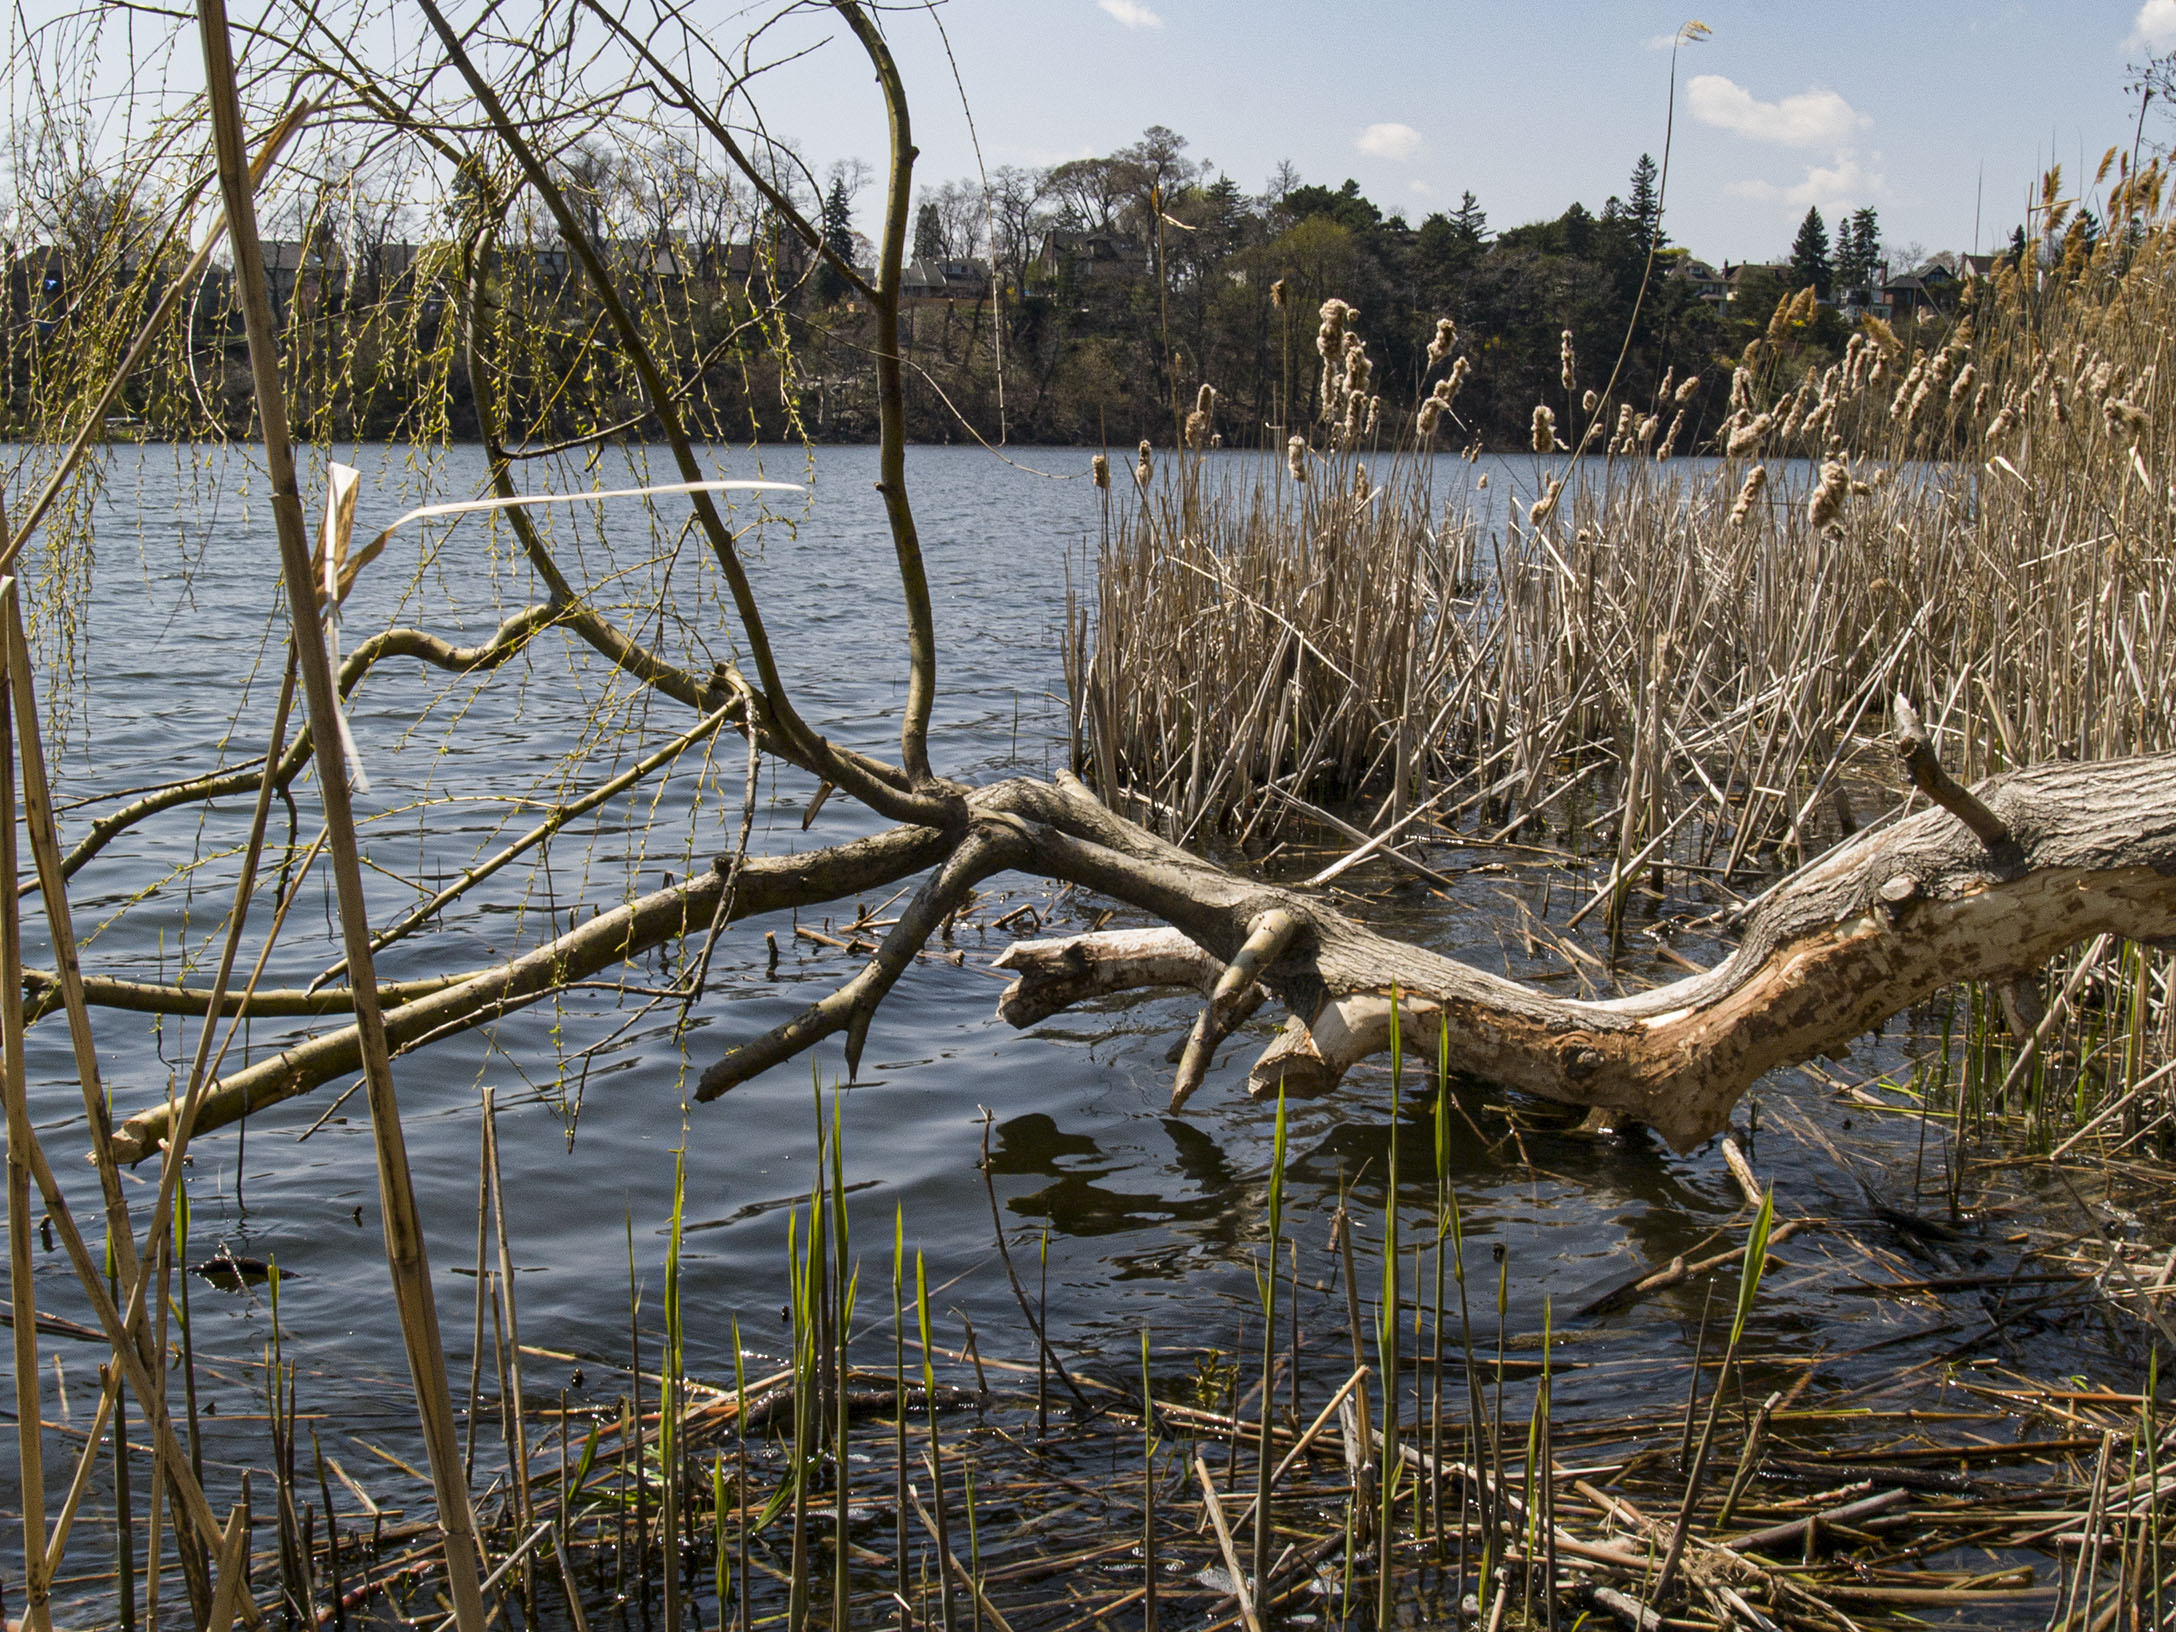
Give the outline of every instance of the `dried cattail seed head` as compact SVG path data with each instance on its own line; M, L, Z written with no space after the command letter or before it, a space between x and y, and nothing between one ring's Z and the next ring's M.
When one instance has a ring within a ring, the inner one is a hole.
M1555 417L1552 410L1545 405L1537 405L1533 412L1531 426L1531 447L1536 454L1547 454L1556 450Z
M1287 446L1287 463L1289 471L1295 483L1304 484L1308 479L1307 457L1309 449L1305 436L1295 434L1289 438Z
M1576 386L1576 361L1573 330L1567 328L1562 331L1560 344L1561 382L1564 390L1569 394Z
M1106 455L1099 453L1092 458L1092 476L1094 484L1100 490L1108 491L1110 484L1110 465Z
M1599 398L1597 391L1590 387L1585 392L1582 398L1582 411L1587 414L1593 414L1598 406Z
M1280 277L1270 285L1270 297L1273 308L1283 310L1288 302L1287 281Z
M1556 511L1564 484L1563 477L1550 479L1542 496L1535 501L1529 512L1529 525L1540 528Z
M1809 524L1817 531L1825 531L1838 523L1851 484L1847 468L1843 460L1831 459L1823 464L1819 482L1808 504Z
M1450 318L1442 317L1437 320L1434 335L1427 349L1427 364L1430 369L1436 366L1453 350L1456 338L1456 326Z
M1701 377L1696 374L1690 376L1677 387L1672 400L1677 407L1685 406L1697 390L1701 382Z
M1152 449L1149 441L1144 439L1139 443L1137 464L1134 472L1137 485L1144 489L1150 484L1153 476Z
M1728 526L1743 527L1759 503L1767 481L1767 472L1764 465L1755 465L1747 475L1728 518Z

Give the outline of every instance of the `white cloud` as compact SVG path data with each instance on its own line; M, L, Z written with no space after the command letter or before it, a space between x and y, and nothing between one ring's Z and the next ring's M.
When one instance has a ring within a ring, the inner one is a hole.
M1693 115L1704 123L1756 140L1798 147L1838 146L1872 121L1834 91L1810 90L1772 102L1759 101L1747 90L1721 75L1699 75L1690 81L1687 98ZM2167 6L2176 13L2176 0L2148 0L2151 5Z
M1398 162L1409 162L1421 155L1425 145L1423 137L1415 128L1401 123L1386 122L1368 125L1360 134L1354 144L1361 153Z
M2126 44L2134 48L2141 47L2157 53L2176 48L2176 0L2144 0L2134 22L2133 32Z
M1874 200L1888 198L1892 193L1883 171L1867 169L1852 152L1840 152L1832 164L1807 166L1802 182L1785 187L1766 180L1743 180L1729 184L1725 191L1735 196L1764 201L1780 201L1798 207L1813 206L1831 212L1847 206L1862 206Z
M1164 26L1161 16L1140 0L1098 0L1099 8L1129 30L1159 29Z
M1425 197L1433 197L1436 189L1427 181L1416 178L1408 181L1408 190L1418 196Z

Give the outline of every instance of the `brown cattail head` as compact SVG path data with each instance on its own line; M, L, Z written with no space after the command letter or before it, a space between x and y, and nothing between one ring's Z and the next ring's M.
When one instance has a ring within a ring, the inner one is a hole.
M1528 518L1531 526L1538 528L1545 524L1557 509L1564 483L1562 477L1549 480L1544 492L1532 505Z
M1206 444L1209 433L1209 416L1197 408L1187 414L1184 424L1184 444L1191 450L1200 451Z
M1537 405L1533 412L1531 426L1531 449L1538 454L1547 454L1556 450L1557 444L1555 432L1555 417L1552 410L1546 405Z
M1138 486L1144 489L1150 484L1153 476L1152 451L1151 444L1147 439L1143 439L1138 446L1138 458L1134 474Z
M1755 465L1747 475L1728 518L1728 525L1741 528L1752 515L1755 508L1760 502L1767 480L1767 472L1764 465Z
M2120 397L2109 397L2103 405L2104 418L2111 439L2135 443L2150 423L2150 415L2136 403Z
M1819 482L1809 501L1808 516L1811 526L1818 532L1827 530L1838 523L1851 485L1847 467L1841 459L1830 459L1823 463Z
M1270 285L1270 298L1274 309L1284 309L1288 302L1287 283L1285 279L1279 278Z
M1675 445L1684 427L1685 415L1684 410L1680 409L1674 415L1669 428L1656 454L1657 462L1668 460L1673 454Z
M1449 400L1457 394L1470 372L1470 362L1466 357L1460 356L1454 360L1446 381L1438 383L1438 390L1442 391L1447 383L1448 390L1444 400L1448 404Z
M1651 414L1639 421L1636 434L1637 444L1642 450L1652 445L1660 427L1659 415Z
M1092 458L1092 476L1094 484L1099 490L1108 491L1110 486L1110 465L1106 455L1099 453Z
M1689 377L1678 385L1672 399L1676 406L1683 407L1688 403L1697 390L1701 382L1701 377L1696 374Z
M1773 425L1773 414L1763 413L1743 420L1737 427L1729 432L1726 442L1726 454L1734 458L1747 456L1757 452L1767 437Z
M1318 351L1327 362L1335 363L1342 355L1348 324L1359 315L1356 310L1343 300L1333 297L1322 303L1319 312L1321 321L1317 341Z
M1674 367L1667 368L1656 391L1654 400L1658 403L1665 401L1670 397L1673 386Z
M1596 390L1592 388L1588 388L1583 395L1581 404L1583 412L1590 415L1594 413L1599 403L1599 396Z
M1450 354L1455 344L1457 327L1451 318L1441 316L1436 323L1434 336L1427 349L1427 366L1432 369Z
M1295 434L1289 438L1287 446L1287 462L1289 471L1295 483L1304 484L1308 479L1307 457L1309 449L1307 440L1304 436Z
M1561 382L1564 390L1569 394L1576 386L1576 361L1573 330L1567 328L1562 331L1560 346Z

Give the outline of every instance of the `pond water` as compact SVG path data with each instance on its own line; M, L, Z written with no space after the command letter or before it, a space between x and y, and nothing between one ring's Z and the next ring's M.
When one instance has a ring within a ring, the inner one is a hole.
M1047 1236L1051 1336L1076 1363L1122 1373L1145 1325L1160 1348L1233 1347L1255 1304L1273 1112L1240 1090L1251 1047L1229 1046L1183 1116L1168 1115L1169 1047L1191 1020L1191 1002L1164 997L1071 1012L1023 1034L994 1019L996 916L1033 903L1052 934L1100 921L1103 903L1005 877L959 939L966 964L918 963L877 1017L860 1081L841 1095L852 1216L872 1284L886 1271L894 1210L928 1260L941 1343L957 1346L970 1320L986 1353L1033 1357L994 1244L991 1195L1020 1262ZM779 918L737 924L719 944L710 990L683 1028L636 997L582 990L395 1062L457 1398L466 1403L474 1306L480 1089L496 1087L522 1342L588 1362L529 1361L529 1397L609 1400L623 1389L632 1272L652 1346L678 1149L686 1149L685 1303L691 1374L729 1379L735 1319L756 1366L783 1350L787 1215L813 1182L811 1062L794 1062L706 1106L683 1103L706 1064L845 978L853 963ZM235 452L149 447L110 451L93 568L70 594L77 680L52 686L63 805L245 759L262 748L276 691L275 552L262 487ZM386 1503L421 1512L428 1493L370 1448L422 1462L382 1251L370 1129L359 1094L316 1130L341 1083L195 1141L190 1250L276 1261L283 1345L322 1441ZM1559 1390L1561 1413L1609 1413L1693 1349L1704 1287L1689 1284L1612 1317L1570 1318L1583 1293L1689 1250L1742 1209L1719 1152L1513 1127L1477 1092L1453 1118L1450 1164L1473 1250L1506 1250L1512 1331L1554 1323L1590 1363ZM363 801L375 924L523 827L600 714L618 723L577 781L589 787L688 723L669 703L644 713L603 668L554 634L481 683L386 663L350 707L372 791ZM941 630L937 764L968 781L1052 770L1065 754L1060 628L1100 512L1083 451L922 449L908 459ZM808 482L750 542L773 636L803 714L848 745L894 753L904 671L898 598L870 448L720 452L719 473ZM647 782L551 842L548 871L509 871L379 965L387 980L490 963L591 903L614 904L729 847L741 797L742 751L729 737L703 769ZM1944 1138L1794 1071L1761 1084L1750 1148L1783 1213L1853 1220L1935 1275L1980 1249L1881 1232L1877 1203L1914 1213L1915 1169L1938 1188ZM208 971L249 803L159 816L122 837L76 878L73 904L89 970L150 978ZM1393 1122L1387 1070L1364 1070L1333 1098L1292 1108L1288 1228L1301 1253L1302 1321L1325 1377L1350 1368L1326 1235L1342 1187L1375 1236ZM472 640L533 593L503 534L473 520L404 534L348 604L346 646L395 619ZM1593 885L1535 856L1461 849L1459 888L1439 896L1381 868L1348 877L1371 921L1496 969L1533 967L1506 944L1507 894L1561 918ZM626 620L660 583L674 614L658 637L696 662L729 651L728 624L692 543L625 507L553 525L602 604ZM1809 1235L1754 1318L1749 1355L1836 1355L1823 1387L1878 1377L1891 1356L1840 1357L1939 1322L1939 1314L1838 1290L1870 1263ZM267 1458L258 1357L272 1332L265 1289L224 1290L192 1283L211 1483ZM160 1099L195 1044L193 1024L93 1013L118 1112ZM804 833L808 779L765 768L753 848L775 854L875 829L866 811L834 798ZM59 1167L77 1176L80 1111L64 1026L53 1018L31 1034L35 1108ZM303 984L338 955L330 903L316 874L270 961L267 984ZM364 448L359 539L416 501L408 457ZM1408 1098L1400 1157L1413 1231L1422 1228L1432 1167L1426 1107ZM88 1319L60 1253L39 1247L41 1309ZM80 1420L98 1349L48 1338ZM441 497L479 490L481 456L456 448L430 472ZM1903 1033L1827 1074L1855 1082L1903 1056ZM1645 983L1677 972L1645 945L1624 973ZM827 1092L844 1065L827 1045L812 1068ZM279 1045L279 1024L249 1030L249 1058ZM1443 491L1470 491L1470 467L1444 460ZM25 906L30 960L46 962L38 913ZM70 842L106 804L64 811ZM1684 935L1673 950L1705 964L1716 946ZM316 831L312 788L301 786L299 834ZM1657 910L1710 911L1697 894ZM1531 478L1513 460L1494 490Z

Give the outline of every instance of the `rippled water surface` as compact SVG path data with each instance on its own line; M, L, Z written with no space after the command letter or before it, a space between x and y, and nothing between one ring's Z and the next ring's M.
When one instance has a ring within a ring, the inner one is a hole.
M1161 998L1070 1013L1023 1034L994 1019L996 916L1033 902L1060 932L1100 918L1102 903L1005 877L959 939L967 964L918 963L883 1009L843 1111L855 1227L876 1279L897 1209L929 1260L943 1342L972 1320L986 1352L1031 1356L994 1244L991 1197L1023 1263L1047 1228L1052 1333L1068 1354L1118 1367L1146 1324L1161 1344L1232 1346L1252 1307L1272 1113L1239 1090L1251 1047L1230 1047L1182 1118L1168 1115L1169 1047L1191 1019L1189 1003ZM813 1181L811 1064L792 1063L708 1106L682 1103L703 1066L846 977L852 963L776 918L737 924L720 942L711 989L685 1026L612 991L580 991L398 1060L396 1072L457 1392L465 1400L474 1294L480 1089L497 1088L523 1343L591 1359L579 1386L570 1364L531 1360L530 1393L609 1399L622 1385L597 1363L627 1354L630 1262L653 1330L677 1146L687 1149L686 1309L692 1373L728 1376L733 1319L754 1351L782 1348L787 1212ZM270 517L238 455L155 447L112 451L88 596L72 595L79 684L55 689L63 802L196 772L260 752L277 683ZM276 1260L286 1354L302 1363L301 1402L348 1465L415 1511L425 1494L358 1443L418 1458L381 1243L370 1131L359 1094L307 1137L344 1085L335 1084L195 1142L191 1249ZM1741 1203L1719 1154L1511 1127L1479 1092L1452 1119L1451 1171L1475 1242L1508 1249L1512 1329L1539 1329L1545 1300L1596 1363L1560 1391L1560 1411L1595 1411L1692 1346L1700 1293L1687 1288L1599 1321L1567 1318L1581 1293L1689 1249ZM674 704L631 709L608 670L548 633L520 660L475 683L391 661L360 690L351 717L367 771L373 922L384 922L522 826L600 712L622 727L573 784L590 786L688 723ZM915 449L909 462L943 643L937 763L970 781L1054 769L1065 753L1059 630L1100 510L1083 454L1031 450L1020 461L1075 479L1051 480L970 449ZM850 745L894 753L904 674L899 601L870 449L766 452L761 474L812 483L750 542L774 640L804 715ZM727 849L738 815L743 750L727 737L704 769L645 783L550 845L548 872L510 872L380 964L384 979L480 965ZM75 912L94 972L205 979L249 802L159 817L120 840L76 879ZM1801 1072L1762 1085L1755 1158L1788 1212L1869 1219L1877 1199L1909 1205L1919 1126L1865 1112ZM472 641L534 593L504 534L476 520L403 534L348 605L347 647L394 620ZM1439 895L1383 868L1358 871L1356 911L1439 948L1523 971L1507 895L1561 918L1593 885L1529 855L1443 850L1460 888ZM660 639L698 664L735 649L697 540L680 540L674 499L655 530L635 506L553 523L568 560L622 621L655 588L676 611ZM1334 1098L1292 1109L1291 1227L1308 1287L1328 1280L1327 1221L1342 1186L1376 1222L1392 1122L1388 1071L1367 1069ZM1828 1248L1807 1240L1763 1307L1750 1342L1765 1353L1843 1352L1924 1323L1898 1306L1834 1294ZM101 1057L121 1113L163 1096L195 1027L100 1012ZM866 813L838 797L802 832L808 780L765 768L753 846L781 853L874 829ZM198 1280L190 1291L202 1355L249 1358L270 1336L264 1291L221 1292ZM79 1111L63 1026L51 1019L32 1035L38 1113L73 1174ZM240 1423L261 1374L207 1359L201 1387L227 1425L206 1450L221 1465L263 1458L261 1424ZM282 938L266 981L299 985L337 956L330 905L316 877ZM364 449L360 537L404 508L404 458ZM1432 1165L1426 1111L1406 1106L1401 1162L1417 1222ZM1344 1344L1341 1300L1309 1290L1301 1314L1327 1369ZM59 1313L83 1313L59 1253L39 1252L40 1289ZM437 475L440 496L479 490L481 457L454 449ZM85 1411L93 1349L61 1342L75 1412ZM71 841L104 805L77 805L62 818ZM720 455L721 474L758 475L755 455ZM830 1045L813 1064L826 1089L844 1068ZM1629 978L1668 979L1669 965L1641 954ZM283 1035L267 1022L246 1037L256 1059ZM654 958L626 972L637 987L666 972ZM1677 950L1705 963L1716 948L1691 936ZM298 833L316 831L305 784Z

